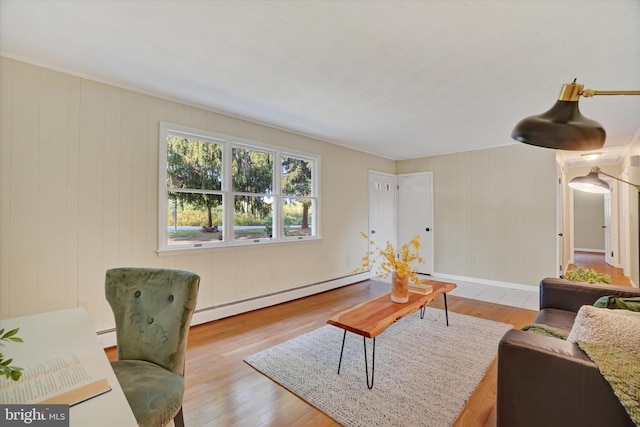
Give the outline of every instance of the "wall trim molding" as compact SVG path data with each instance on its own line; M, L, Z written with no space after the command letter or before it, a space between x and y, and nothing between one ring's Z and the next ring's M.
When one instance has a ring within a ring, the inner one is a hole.
M442 273L434 273L431 277L475 283L499 287L506 288L521 290L532 292L539 292L538 284L534 285L530 285L507 282L484 279L471 277L454 275Z

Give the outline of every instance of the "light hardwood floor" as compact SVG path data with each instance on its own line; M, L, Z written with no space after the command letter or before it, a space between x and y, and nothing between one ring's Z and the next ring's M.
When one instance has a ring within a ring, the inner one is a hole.
M574 258L575 265L570 263L569 270L576 266L592 269L599 273L607 274L611 276L611 283L614 284L624 286L631 286L631 282L629 278L624 275L622 269L611 266L605 262L605 257L603 253L598 253L579 251L575 251Z
M611 284L623 286L631 286L631 280L626 276L624 274L622 269L611 266L604 261L604 254L591 252L576 251L573 255L575 264L569 264L569 270L576 266L593 269L599 273L608 274L611 278Z
M186 425L191 427L214 426L339 426L332 419L256 371L243 361L244 357L304 333L325 325L328 318L340 311L388 291L388 284L370 281L366 281L338 289L271 307L192 327L189 336L186 370L186 390L183 405ZM459 416L454 426L474 426L495 427L496 376L497 366L495 359L487 373ZM518 328L533 322L536 312L528 310L458 297L448 296L449 310L464 314L511 324ZM115 348L105 350L110 360L116 360ZM443 308L443 298L440 297L429 306Z

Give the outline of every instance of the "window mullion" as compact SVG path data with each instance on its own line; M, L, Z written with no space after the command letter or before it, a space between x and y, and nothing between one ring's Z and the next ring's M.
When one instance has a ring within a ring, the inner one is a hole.
M234 197L231 186L232 182L232 144L230 141L226 141L223 148L223 180L222 184L223 196L223 241L227 244L232 244L234 239Z
M284 229L283 225L284 221L282 192L281 185L281 171L282 167L281 160L281 155L280 151L277 151L274 156L273 168L274 166L273 179L274 180L273 187L274 191L273 218L274 222L273 227L277 231L276 235L279 240L283 238L284 234Z

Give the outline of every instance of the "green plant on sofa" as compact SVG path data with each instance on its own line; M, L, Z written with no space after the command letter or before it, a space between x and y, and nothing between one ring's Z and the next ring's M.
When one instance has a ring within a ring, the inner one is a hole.
M22 374L22 368L14 366L9 365L14 361L11 358L5 359L5 356L0 352L0 375L4 376L8 379L18 381ZM4 341L22 343L23 341L22 339L16 336L16 335L20 328L13 329L5 333L4 328L0 329L0 346L4 346L1 341Z
M602 283L611 284L611 278L609 275L596 272L595 270L582 267L576 267L566 273L565 278L572 281L583 282L594 284L595 283Z

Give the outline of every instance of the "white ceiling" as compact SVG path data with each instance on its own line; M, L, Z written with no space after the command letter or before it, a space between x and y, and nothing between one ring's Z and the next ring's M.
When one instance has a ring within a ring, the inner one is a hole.
M274 126L393 159L404 159L518 143L509 138L513 126L525 116L542 113L553 105L562 86L575 78L587 88L599 90L640 90L640 1L142 1L30 1L0 0L0 53L5 56ZM640 138L640 96L599 97L580 100L582 114L603 124L608 133L604 162L615 162L635 138ZM566 158L573 163L576 154Z

